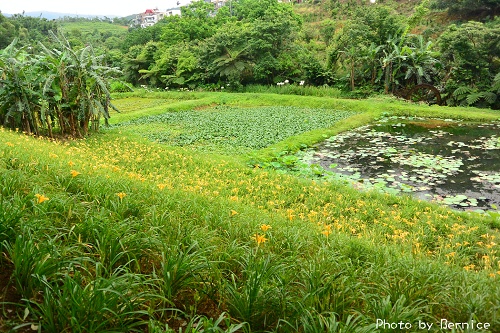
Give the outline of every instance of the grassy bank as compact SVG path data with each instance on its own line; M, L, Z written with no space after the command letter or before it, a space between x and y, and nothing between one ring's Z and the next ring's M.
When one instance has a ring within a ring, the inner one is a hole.
M457 322L478 321L490 323L490 332L500 331L500 294L499 221L493 217L456 212L414 199L371 192L363 193L337 183L322 183L247 166L247 150L234 154L206 152L192 145L181 147L157 144L141 137L156 121L150 121L139 131L131 125L118 127L85 140L54 142L0 130L1 206L0 211L1 271L8 272L9 280L2 279L5 301L0 330L24 325L47 332L133 331L164 332L192 331L241 332L393 332L377 325L377 319L413 324L414 332L419 320L434 324L435 331L450 331L438 328L441 319ZM254 152L264 156L274 149L319 141L321 136L366 122L383 112L457 116L461 110L413 106L385 99L365 101L259 94L193 93L140 94L119 95L115 103L125 111L113 117L115 122L131 121L145 115L158 115L170 110L180 112L196 109L206 113L214 104L229 107L294 106L290 112L299 114L304 107L355 112L352 118L340 117L327 127L303 132ZM479 119L498 119L498 113L469 111L465 117Z
M130 135L139 134L143 136L147 136L158 130L158 126L168 132L168 125L153 117L168 112L178 112L194 110L205 110L218 106L253 108L277 105L311 109L321 109L327 111L352 112L353 116L346 120L337 122L334 126L320 126L316 129L289 136L251 154L256 159L266 161L272 160L278 154L284 151L296 151L305 145L309 146L337 133L364 125L383 115L406 116L415 116L458 119L476 121L492 121L500 119L500 115L498 111L470 108L455 108L412 104L405 101L383 96L364 100L342 99L330 97L284 95L265 93L183 92L149 92L145 90L140 90L136 92L115 94L115 104L122 113L113 113L110 123L115 124L135 121L141 118L142 129L132 126L120 129ZM247 123L246 127L252 127L252 123Z

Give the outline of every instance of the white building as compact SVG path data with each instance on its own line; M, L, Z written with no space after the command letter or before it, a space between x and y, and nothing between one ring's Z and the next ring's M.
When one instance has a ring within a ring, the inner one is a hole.
M215 10L217 10L224 6L228 0L210 0L210 2L214 4Z
M166 16L181 16L181 9L178 7L174 8L168 9L166 11Z
M164 12L161 11L157 8L153 9L148 9L143 13L137 14L135 19L131 22L133 26L139 26L143 28L154 25L162 19L167 16L181 15L181 11L180 8L175 8L169 9Z

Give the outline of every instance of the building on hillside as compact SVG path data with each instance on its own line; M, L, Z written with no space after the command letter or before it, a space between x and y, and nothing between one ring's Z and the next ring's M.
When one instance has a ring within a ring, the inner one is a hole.
M215 11L216 11L222 7L227 5L231 6L231 4L232 0L205 0L206 2L213 3ZM293 3L301 3L304 1L302 0L278 0L278 2Z
M224 6L228 0L210 0L209 2L214 4L214 9L217 10Z
M176 4L177 4L177 7L170 8L166 10L166 16L181 16L182 14L181 7L186 6L193 2L190 0L183 0L184 4L182 6L180 0L178 0Z
M137 14L135 19L132 22L132 26L140 26L141 28L145 28L151 26L155 24L165 17L177 15L181 16L181 12L180 8L173 8L169 9L164 12L161 11L157 8L154 9L148 9L143 13Z
M171 8L166 10L166 16L181 16L181 11L180 7L175 7L177 8Z

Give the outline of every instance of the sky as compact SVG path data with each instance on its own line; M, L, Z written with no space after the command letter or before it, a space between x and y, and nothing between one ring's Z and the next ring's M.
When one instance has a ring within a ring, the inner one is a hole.
M80 15L96 15L117 16L122 17L143 12L147 9L157 8L162 11L170 8L177 7L177 0L120 0L116 1L104 0L80 0L76 1L72 0L0 0L0 12L8 14L13 14L25 12L47 11ZM188 0L180 0L181 5L187 4Z

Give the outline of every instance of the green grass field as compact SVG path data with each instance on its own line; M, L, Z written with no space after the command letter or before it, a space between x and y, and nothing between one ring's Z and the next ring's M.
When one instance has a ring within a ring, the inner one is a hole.
M500 332L500 218L496 215L457 212L409 197L359 191L340 183L328 183L257 167L259 162L273 161L282 151L295 151L331 135L367 123L383 114L498 120L500 113L482 110L419 106L385 98L357 100L266 94L196 93L192 92L116 94L114 103L123 113L112 113L112 127L83 140L50 141L0 129L0 244L0 285L3 303L0 331L15 329L50 332L417 332L421 322L430 325L433 332L461 332ZM402 322L407 328L397 329L390 325ZM460 330L474 322L474 329ZM222 133L217 123L228 127Z
M116 24L112 24L105 22L86 21L76 22L69 22L61 21L61 27L63 31L67 33L73 30L79 30L83 35L88 34L94 33L94 31L98 31L101 33L110 33L117 36L125 36L128 28L127 26L121 26Z

